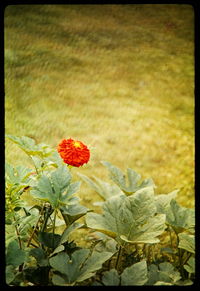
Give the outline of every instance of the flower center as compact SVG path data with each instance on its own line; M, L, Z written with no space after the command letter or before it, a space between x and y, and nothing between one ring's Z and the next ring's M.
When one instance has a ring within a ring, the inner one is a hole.
M78 147L82 147L81 146L80 142L76 141L74 141L74 146L78 148Z

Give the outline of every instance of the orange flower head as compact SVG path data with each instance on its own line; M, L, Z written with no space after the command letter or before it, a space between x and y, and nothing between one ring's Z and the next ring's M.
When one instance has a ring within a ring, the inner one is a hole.
M90 152L86 145L85 145L80 141L76 141L70 138L71 139L63 139L59 144L57 148L58 151L61 157L66 164L76 167L79 167L88 162L90 157Z

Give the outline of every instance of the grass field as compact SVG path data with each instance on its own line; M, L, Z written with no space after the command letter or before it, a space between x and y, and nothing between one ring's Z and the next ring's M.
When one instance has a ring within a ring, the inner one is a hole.
M91 161L81 168L73 168L74 178L79 179L76 173L82 173L90 177L95 176L109 181L107 169L99 162L103 160L109 161L124 171L129 167L140 173L143 178L151 177L157 186L156 193L168 193L175 189L180 189L177 200L184 206L194 207L194 13L191 5L154 5L22 5L8 6L5 11L5 133L20 136L25 135L33 138L39 143L44 142L55 148L61 139L70 137L84 142L91 150ZM21 164L30 165L28 157L14 144L6 140L6 160L14 165ZM82 204L92 208L92 203L101 199L83 182L79 195L82 199Z

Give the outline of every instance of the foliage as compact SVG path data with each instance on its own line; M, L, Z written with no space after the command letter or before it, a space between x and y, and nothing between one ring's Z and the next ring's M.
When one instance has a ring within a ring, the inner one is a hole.
M61 161L54 150L43 144L38 145L25 137L17 137L9 135L7 137L17 144L30 158L33 162L33 168L27 168L23 166L14 167L6 163L6 283L11 286L48 286L55 285L60 286L99 285L103 286L150 285L191 285L195 278L195 234L194 229L195 223L194 210L183 207L177 203L176 198L177 190L167 194L155 194L153 180L149 179L139 182L141 176L131 169L127 169L127 177L115 166L108 162L102 162L109 170L113 184L107 183L97 178L93 179L80 175L83 180L103 198L98 213L80 204L80 199L77 194L80 189L81 181L74 181L69 167ZM86 231L85 240L89 241L90 247L84 248L72 235L82 230ZM30 205L24 200L23 195L26 190L36 204ZM61 231L60 226L64 227Z

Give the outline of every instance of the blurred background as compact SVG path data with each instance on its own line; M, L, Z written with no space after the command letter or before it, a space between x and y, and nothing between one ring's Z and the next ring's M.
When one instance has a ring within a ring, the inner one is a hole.
M55 148L63 138L71 138L79 140L86 144L91 151L91 158L88 164L80 168L72 168L74 179L79 179L78 172L91 177L96 176L109 182L107 169L101 164L102 159L108 161L124 171L129 167L141 174L143 179L151 177L157 186L156 193L166 194L176 189L180 189L177 200L182 206L194 207L194 11L191 5L147 4L133 4L131 5L12 5L6 7L4 23L5 31L5 133L19 136L25 135L35 139L37 143L46 143ZM24 165L31 166L29 159L15 144L6 140L5 145L6 160L13 165ZM93 208L92 203L101 199L83 182L79 194L83 205Z

